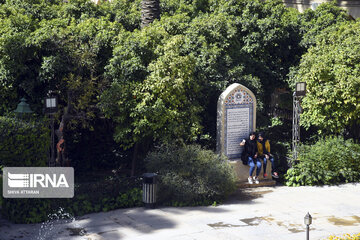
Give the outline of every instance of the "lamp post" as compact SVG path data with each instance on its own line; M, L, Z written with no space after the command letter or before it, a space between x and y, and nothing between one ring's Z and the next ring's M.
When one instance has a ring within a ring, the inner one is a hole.
M298 155L298 145L300 141L300 116L301 110L300 101L303 96L305 96L306 92L306 83L304 82L303 82L296 83L295 93L294 91L293 95L293 118L292 139L292 147L293 155L292 160L294 163L297 159Z
M51 143L50 152L51 150L50 156L49 167L51 167L55 166L55 140L54 121L54 115L57 111L58 101L56 96L54 96L50 93L51 94L47 97L45 97L45 113L49 115L51 120L50 122L51 132Z
M26 99L21 97L20 102L17 106L17 107L14 111L14 112L19 114L22 115L25 113L33 113L33 112L30 107L29 104L26 103Z
M309 226L311 225L312 221L312 217L309 213L309 211L304 218L304 222L306 226L306 240L309 240Z

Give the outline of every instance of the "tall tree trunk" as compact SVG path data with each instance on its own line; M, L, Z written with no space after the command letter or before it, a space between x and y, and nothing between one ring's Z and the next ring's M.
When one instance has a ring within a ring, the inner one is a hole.
M159 0L143 0L141 4L141 28L148 26L151 23L156 19L159 19L160 17L160 9Z
M59 127L55 132L58 138L58 142L56 146L57 152L56 165L59 166L71 166L66 149L66 142L64 136L65 128L66 130L67 123L72 117L70 113L71 109L72 109L71 100L71 94L72 93L68 92L67 101L67 107L64 108L64 112L61 118L61 123L60 121Z

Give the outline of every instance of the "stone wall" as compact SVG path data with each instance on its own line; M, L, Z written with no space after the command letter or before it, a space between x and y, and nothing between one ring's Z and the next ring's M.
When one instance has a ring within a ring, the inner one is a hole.
M287 7L291 7L296 9L300 11L300 12L304 12L306 9L311 8L314 10L320 4L326 2L331 2L331 0L283 0L283 1ZM338 6L344 9L355 19L360 17L360 0L351 0L347 1L336 1L338 2Z

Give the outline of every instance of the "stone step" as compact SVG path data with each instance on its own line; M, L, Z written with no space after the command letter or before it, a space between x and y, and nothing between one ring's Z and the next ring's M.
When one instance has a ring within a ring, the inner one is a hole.
M237 182L237 187L242 188L252 188L259 187L270 186L274 186L276 185L276 181L271 179L260 179L258 184L252 183L254 184L250 184L246 181L241 181Z

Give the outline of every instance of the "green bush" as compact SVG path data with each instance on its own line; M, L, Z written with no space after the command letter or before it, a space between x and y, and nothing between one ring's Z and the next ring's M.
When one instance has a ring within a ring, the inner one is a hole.
M334 184L360 181L360 145L355 143L351 140L345 140L340 137L329 137L324 139L321 139L313 145L304 145L299 148L299 163L292 168L288 170L285 177L287 181L286 184L289 186L312 185Z
M140 188L141 184L139 180L129 179L116 179L112 180L106 180L101 182L76 184L74 198L68 199L16 199L4 198L2 204L2 216L15 223L37 223L49 220L49 216L57 212L62 208L62 212L72 216L79 216L90 213L103 211L104 212L120 208L133 207L138 207L143 205L142 200L142 192Z
M46 126L45 121L37 119L30 119L26 120L14 117L6 117L0 116L0 165L7 167L34 167L47 166L50 138L49 128Z
M51 211L51 199L21 198L13 198L15 199L8 198L4 198L2 204L2 216L7 219L15 223L36 223L41 222L47 220L47 216Z
M234 173L224 157L216 154L209 150L205 150L197 145L189 145L181 147L165 144L149 154L145 159L146 167L149 172L156 172L159 176L159 185L158 202L166 205L171 204L177 206L210 204L215 201L220 201L226 198L235 188L235 180Z
M336 236L332 235L325 240L359 240L360 238L360 233L352 235L348 234L344 234L341 236Z

